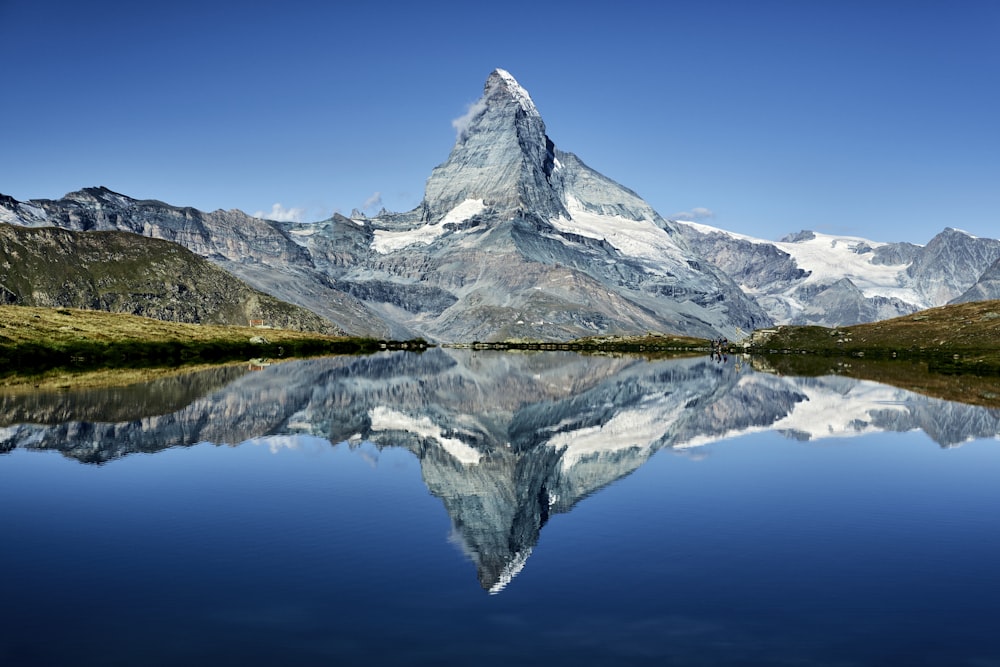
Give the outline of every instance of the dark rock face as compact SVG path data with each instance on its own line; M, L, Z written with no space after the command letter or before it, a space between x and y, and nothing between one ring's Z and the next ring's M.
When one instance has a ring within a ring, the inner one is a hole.
M843 323L860 323L892 318L914 312L912 306L898 299L878 296L866 297L862 291L848 279L844 278L833 283L799 287L794 293L797 298L809 305L792 320L796 324L810 324L825 325L832 320Z
M335 334L342 332L329 322L308 310L286 303L253 288L176 243L115 231L77 232L51 227L33 229L0 224L0 262L6 269L0 277L0 304L82 308L129 314L180 322L246 326L249 320L262 320L270 326Z
M555 167L555 147L547 136L544 122L527 92L504 70L496 70L490 74L485 84L483 96L473 108L469 124L460 132L449 160L435 168L428 179L422 209L423 219L427 221L439 220L461 203L470 199L481 199L494 215L508 215L519 212L533 214L544 219L567 214L558 198L552 196L552 178Z
M914 244L903 242L897 243L890 243L874 249L873 254L872 263L878 265L908 265L914 261L921 253L922 247Z
M688 242L697 251L707 257L737 283L748 289L779 288L786 288L799 283L809 276L809 272L799 267L791 256L774 245L765 243L756 243L719 233L702 234L685 225L682 229Z

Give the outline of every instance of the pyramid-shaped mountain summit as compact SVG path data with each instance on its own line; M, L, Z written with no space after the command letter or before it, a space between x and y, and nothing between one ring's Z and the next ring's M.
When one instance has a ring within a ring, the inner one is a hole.
M550 217L567 214L552 186L556 163L553 144L546 135L544 122L527 92L506 71L497 69L488 77L482 99L471 107L467 125L460 130L456 144L447 162L434 169L427 183L424 203L428 217L442 216L466 200L481 200L496 212L515 213L529 211Z
M736 335L771 323L770 317L729 278L690 247L673 222L665 220L638 195L585 165L577 156L556 148L530 95L508 72L498 69L488 76L482 97L470 109L448 159L431 172L421 204L408 213L344 216L309 224L260 220L236 211L201 212L152 200L135 200L103 188L88 188L60 199L23 202L0 198L0 220L28 226L57 226L78 230L117 229L177 242L237 275L255 288L318 313L349 333L399 338L421 336L435 341L564 340L591 335L667 332L711 337Z
M367 246L378 256L345 269L337 278L353 285L369 284L394 291L398 297L380 303L369 297L366 302L385 318L396 319L408 329L437 340L498 340L516 338L559 340L597 334L630 334L665 331L704 336L735 336L738 327L748 331L771 322L761 308L743 294L733 282L691 250L675 228L635 193L586 166L578 157L556 148L530 95L509 73L498 68L488 76L481 99L473 105L448 159L431 172L422 203L411 212L361 221L372 236ZM414 307L429 297L434 305ZM376 290L360 289L356 293L372 295Z

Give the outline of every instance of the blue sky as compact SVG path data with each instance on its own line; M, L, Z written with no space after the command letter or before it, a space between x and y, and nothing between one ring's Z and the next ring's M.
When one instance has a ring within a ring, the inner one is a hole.
M419 204L430 169L445 160L455 139L451 123L477 99L492 68L505 67L530 92L557 147L577 154L587 164L639 193L664 216L700 210L707 224L770 239L803 229L923 243L948 225L982 236L1000 236L1000 5L994 0L655 2L382 2L77 2L0 0L0 129L0 191L18 199L55 198L82 187L102 185L128 195L208 210L292 211L309 221L357 208L407 210Z

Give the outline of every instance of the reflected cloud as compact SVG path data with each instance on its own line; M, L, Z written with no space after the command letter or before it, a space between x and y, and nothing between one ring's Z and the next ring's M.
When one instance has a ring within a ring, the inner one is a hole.
M284 450L299 451L322 451L330 446L329 441L313 436L296 434L294 435L274 435L250 439L241 444L252 446L263 446L268 448L271 454L278 454Z

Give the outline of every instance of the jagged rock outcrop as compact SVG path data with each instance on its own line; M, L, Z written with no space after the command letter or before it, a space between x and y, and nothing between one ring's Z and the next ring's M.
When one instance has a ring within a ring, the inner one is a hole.
M943 305L965 293L1000 256L1000 240L975 237L956 229L948 228L934 237L907 268L907 276L915 282L919 291L934 305Z
M263 320L268 326L334 334L343 332L331 323L307 309L283 302L250 286L178 244L118 231L78 232L52 227L28 228L0 223L0 303L8 305L81 308L136 315L179 322L246 326L250 320Z

